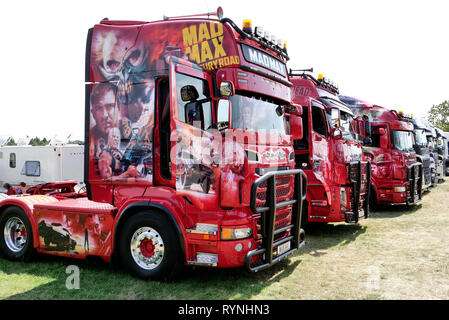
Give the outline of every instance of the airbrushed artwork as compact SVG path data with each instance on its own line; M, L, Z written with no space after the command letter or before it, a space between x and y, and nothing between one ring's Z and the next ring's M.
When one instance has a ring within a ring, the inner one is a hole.
M94 33L92 38L91 61L90 114L89 173L91 180L104 181L133 182L138 181L153 184L153 141L155 114L155 82L158 77L168 76L169 70L167 57L172 56L189 60L207 70L240 64L240 60L233 42L226 42L227 32L221 23L214 22L202 23L179 23L158 28L145 29L133 26L119 31L102 24ZM192 125L199 113L196 108L211 104L207 86L194 89L200 92L193 101L184 101L181 94L183 81L177 78L178 106L177 137L170 140L176 142L176 156L171 158L176 164L176 190L188 190L206 193L213 192L216 175L215 171L218 164L192 152L193 128L189 126L179 127L180 122ZM207 127L201 127L202 147L210 149L210 135L206 134ZM201 104L197 99L210 100Z

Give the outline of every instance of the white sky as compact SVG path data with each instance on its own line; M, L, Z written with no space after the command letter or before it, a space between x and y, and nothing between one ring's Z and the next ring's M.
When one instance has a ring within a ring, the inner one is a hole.
M385 106L424 116L432 105L449 99L449 27L448 23L449 1L402 1L398 0L354 1L347 0L295 1L255 1L229 0L223 1L207 0L187 1L183 0L145 1L130 0L60 1L2 1L0 11L1 67L0 134L9 134L17 138L25 135L51 138L56 134L63 138L70 134L72 139L84 139L84 65L87 30L106 16L110 19L155 21L161 19L164 14L170 16L199 13L216 10L219 5L223 7L224 15L240 26L245 18L252 19L253 27L260 25L286 41L290 58L288 68L314 68L314 75L322 73L339 84L341 93Z

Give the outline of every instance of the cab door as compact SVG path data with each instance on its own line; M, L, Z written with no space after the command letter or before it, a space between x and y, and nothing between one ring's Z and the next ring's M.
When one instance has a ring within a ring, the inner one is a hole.
M186 60L173 57L169 57L169 76L165 83L161 82L161 94L165 85L168 90L165 98L162 93L158 102L158 111L157 120L159 125L155 133L159 143L155 153L155 168L157 172L155 183L161 185L167 185L177 189L208 193L212 182L213 172L203 157L204 151L202 141L206 130L214 124L211 96L211 76L199 67Z
M323 104L311 98L310 119L311 136L312 148L312 165L315 178L322 183L328 196L328 204L330 199L330 188L332 181L332 173L331 169L332 159L332 155L330 152L330 129L326 119L325 108Z

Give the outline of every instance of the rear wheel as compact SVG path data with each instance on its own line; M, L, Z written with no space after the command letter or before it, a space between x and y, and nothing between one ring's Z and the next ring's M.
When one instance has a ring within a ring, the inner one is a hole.
M119 242L119 256L122 263L128 270L131 274L144 279L149 279L169 281L175 278L182 268L181 251L177 236L171 223L165 215L156 211L145 211L132 216L126 223L121 231Z
M17 207L9 207L4 212L0 218L0 230L1 234L0 239L0 250L9 260L16 261L29 259L34 251L33 242L33 237L31 225L27 216L23 210Z

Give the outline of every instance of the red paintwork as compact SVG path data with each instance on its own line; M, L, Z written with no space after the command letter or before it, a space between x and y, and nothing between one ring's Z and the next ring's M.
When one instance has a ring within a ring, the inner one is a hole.
M156 89L163 79L169 78L170 84L170 124L172 132L171 147L186 141L191 142L197 139L195 129L178 120L176 85L175 76L179 72L206 80L215 110L219 99L215 94L222 81L232 81L236 90L243 90L268 95L290 105L291 97L287 77L245 60L240 44L245 44L269 54L285 67L285 60L272 51L250 40L243 40L228 24L206 19L178 19L148 23L139 21L116 21L104 20L93 28L90 61L90 87L91 97L99 83L118 83L113 107L114 121L106 125L110 127L120 127L120 144L125 141L126 126L121 127L118 120L130 120L133 116L133 104L128 100L137 86L128 89L120 77L122 68L129 67L129 77L137 75L137 82L143 85L143 92L147 89L154 90L153 100L155 105L143 111L147 118L141 122L134 119L128 123L139 123L139 138L149 144L153 127L152 151L153 157L151 177L142 175L138 168L130 165L126 172L101 172L98 164L108 158L101 156L102 148L110 145L105 136L100 141L92 109L89 124L89 137L85 138L90 153L86 162L88 180L86 182L90 199L72 199L66 200L62 197L48 197L49 204L32 207L26 205L24 199L10 198L0 203L0 209L5 205L13 204L24 208L32 223L35 246L39 252L82 258L91 255L99 256L108 262L115 249L116 227L122 217L130 212L125 210L136 204L154 203L170 212L180 229L185 249L186 261L195 260L197 252L217 253L218 257L218 267L238 267L243 265L245 255L261 243L257 237L257 221L249 207L251 185L260 176L255 173L256 168L269 167L286 167L294 170L294 161L289 161L289 156L293 151L291 137L287 135L250 135L241 130L227 130L239 136L237 140L225 138L200 130L203 135L201 142L223 158L241 159L243 165L206 163L215 176L208 193L190 189L178 188L176 184L176 161L172 161L171 179L165 179L161 174L161 152L159 123L161 116L159 109L160 91ZM54 244L45 244L45 237L39 236L37 225L42 222L60 224L70 231L71 237L76 241L75 248L57 251ZM221 226L252 228L254 236L240 241L220 241ZM256 151L262 155L267 151L285 152L285 158L274 162L262 156L260 163L249 163L244 153L244 149ZM218 225L217 235L209 235L190 233L185 230L195 228L197 222ZM283 189L289 191L280 197L285 199L293 194L293 179L284 182ZM260 70L270 78L242 69L242 65ZM86 240L84 231L89 233L89 251L82 242ZM234 247L238 243L243 243L243 250L237 252ZM71 224L72 219L83 219L83 224ZM171 56L185 59L173 63ZM147 245L146 254L151 255L151 245ZM283 78L282 82L274 81L272 77ZM211 118L215 121L217 117L214 110ZM242 139L238 134L247 136L247 140ZM204 70L199 70L195 65L199 65ZM143 93L136 100L143 99ZM285 220L291 219L287 213Z
M303 119L308 119L308 131L303 134L308 138L308 148L294 148L297 159L297 167L304 170L308 179L307 197L308 207L308 221L313 222L340 222L345 221L344 211L353 211L349 208L350 198L350 190L348 176L348 164L353 161L366 161L362 153L362 147L360 143L353 141L332 138L329 122L327 120L327 136L321 135L312 130L312 113L311 103L313 98L317 103L321 93L316 88L326 91L326 96L331 96L338 101L338 96L324 85L315 80L299 76L290 76L290 80L293 84L291 90L293 103L303 106ZM340 188L346 188L347 210L341 210ZM362 170L362 191L360 195L360 204L362 209L365 193L365 188L363 181L365 176ZM329 113L331 108L322 103L318 103ZM307 168L301 165L308 162ZM298 159L302 159L301 164Z
M391 130L401 130L413 132L413 124L407 120L399 118L395 112L380 106L371 104L362 100L356 99L359 105L358 112L361 116L367 115L371 124L372 131L381 127L386 129L386 134L385 138L386 144L384 148L364 146L363 150L366 157L371 161L372 167L371 182L376 192L377 198L377 202L381 204L402 204L406 203L406 198L409 185L406 175L406 168L417 161L415 152L401 152L394 149L391 140ZM394 187L405 187L407 192L394 192ZM361 122L358 128L361 135L364 135L363 125Z

